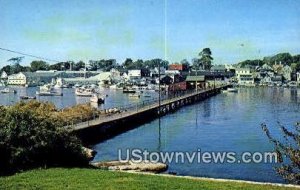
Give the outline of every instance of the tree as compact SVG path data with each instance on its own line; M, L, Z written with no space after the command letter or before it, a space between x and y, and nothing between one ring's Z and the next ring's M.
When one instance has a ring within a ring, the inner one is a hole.
M41 61L32 61L30 64L31 67L31 71L34 72L38 70L49 70L49 65L44 61L39 60Z
M282 164L281 166L276 168L277 173L283 177L286 180L291 183L298 184L299 186L300 182L300 128L300 124L299 122L294 125L293 131L289 130L285 127L279 124L279 126L283 134L283 139L284 137L285 142L283 142L275 138L271 135L269 130L265 123L261 125L261 126L263 130L267 136L270 141L275 145L275 149L277 153L279 160ZM286 160L283 160L284 156Z
M189 65L191 64L186 60L188 59L184 59L182 60L181 60L180 64Z
M0 150L1 154L0 159L0 172L15 171L37 167L60 166L88 166L88 159L84 152L83 152L81 143L72 133L65 128L64 129L62 120L53 113L55 110L55 105L48 103L43 103L35 101L32 101L28 103L21 102L9 107L0 106Z
M200 59L198 58L193 58L192 61L192 68L198 70L203 68L203 66Z
M7 61L12 63L11 68L12 74L18 73L23 71L23 68L20 64L24 57L15 57L11 58Z
M13 71L11 66L9 65L4 66L1 70L1 73L4 71L9 75L13 74Z
M132 67L133 61L131 58L126 58L126 59L123 64L124 68L128 69L128 68Z
M211 48L205 48L199 53L201 64L203 65L203 69L206 70L210 70L212 66L212 61L213 59L211 55L212 55L212 53L210 49Z

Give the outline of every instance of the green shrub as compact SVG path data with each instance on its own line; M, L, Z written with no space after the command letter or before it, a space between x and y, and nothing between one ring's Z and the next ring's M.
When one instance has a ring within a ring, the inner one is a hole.
M52 114L54 107L50 104L31 101L33 102L25 103L22 102L10 107L0 107L0 168L1 172L13 171L37 167L62 166L82 166L88 164L88 159L82 150L82 146L80 141L66 129L63 126L63 122Z

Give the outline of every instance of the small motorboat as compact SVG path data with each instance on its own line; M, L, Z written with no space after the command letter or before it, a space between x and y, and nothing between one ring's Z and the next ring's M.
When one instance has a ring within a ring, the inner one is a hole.
M41 86L39 91L36 91L36 95L43 96L63 96L63 93L55 91L52 85L47 84L43 86Z
M91 97L96 93L95 90L96 89L90 88L78 88L75 90L75 94L78 96L87 97Z
M37 90L36 95L43 96L63 96L63 93L52 91L38 91Z
M238 89L234 88L227 88L227 90L222 90L223 93L225 93L229 92L234 93L238 92Z
M127 95L132 98L140 98L141 96L141 94L139 93L136 93L132 94Z
M136 90L132 88L123 88L123 93L136 93Z
M105 99L102 95L98 94L93 94L91 98L90 99L91 102L101 104L99 103L104 103Z
M2 93L15 93L13 94L17 93L17 91L9 88L4 88L4 89L0 91Z
M25 100L32 99L36 99L36 96L20 96L20 99Z

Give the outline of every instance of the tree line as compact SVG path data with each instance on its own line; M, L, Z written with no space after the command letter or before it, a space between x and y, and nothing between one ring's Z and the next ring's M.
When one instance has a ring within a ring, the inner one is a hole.
M292 70L295 71L300 71L300 54L292 56L290 53L280 53L273 56L269 56L262 58L264 59L247 60L240 62L237 64L235 65L240 68L251 67L261 66L265 64L272 66L276 64L281 64L291 66Z

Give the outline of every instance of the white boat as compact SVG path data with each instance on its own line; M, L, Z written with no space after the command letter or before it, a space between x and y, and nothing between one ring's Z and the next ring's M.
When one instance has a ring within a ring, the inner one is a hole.
M96 103L104 103L105 99L102 95L98 94L93 94L91 98L90 99L91 102Z
M94 89L90 88L76 88L75 93L77 96L87 97L91 97L96 93Z
M234 88L227 88L227 90L222 90L223 93L232 92L238 92L238 89Z
M8 88L4 88L4 89L0 91L2 93L17 93L16 90L15 90Z
M55 91L52 85L48 84L45 85L41 86L40 85L40 90L36 92L36 95L43 96L63 96L63 93Z
M141 96L141 94L139 93L136 93L132 94L127 95L132 98L140 98Z
M238 92L238 89L234 88L227 88L227 91L230 92Z

